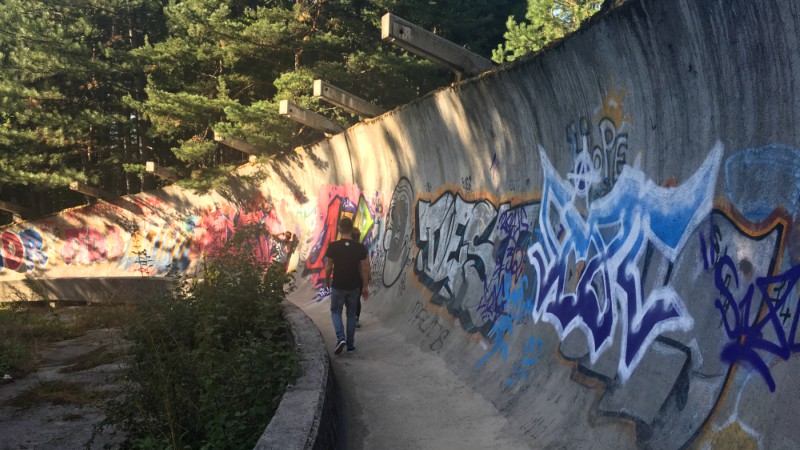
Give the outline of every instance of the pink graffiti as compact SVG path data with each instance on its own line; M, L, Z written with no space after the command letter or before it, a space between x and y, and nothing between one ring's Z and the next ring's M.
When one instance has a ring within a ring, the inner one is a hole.
M239 220L239 210L230 204L225 204L220 206L202 216L196 236L199 234L199 241L203 250L208 254L214 254L222 249L224 245L234 234Z
M106 261L120 256L123 246L123 242L119 231L116 227L112 226L107 229L106 235L96 229L91 227L69 228L64 230L64 243L60 250L60 256L68 266L74 263L83 265Z
M379 232L379 226L373 226L378 222L382 209L382 202L380 194L376 192L371 202L367 201L364 195L356 185L347 184L340 186L328 186L320 190L317 211L321 212L317 227L311 240L315 243L306 260L303 274L311 277L312 284L320 285L325 263L324 256L329 244L338 238L338 221L344 217L352 218L355 226L362 231L362 242L369 248L376 238Z
M246 226L254 226L265 233L250 244L253 253L258 259L266 262L285 261L295 249L297 238L291 233L283 230L282 221L276 211L263 197L258 196L245 207L239 207L230 203L220 203L182 219L164 226L153 227L148 230L138 231L132 236L118 265L127 271L139 271L150 275L164 273L171 269L183 272L189 268L192 262L205 255L214 255L219 253L239 228Z
M325 263L325 254L330 243L336 240L338 235L337 228L338 222L343 215L342 206L342 199L337 196L331 202L328 208L324 209L327 213L322 224L322 228L318 233L318 239L317 243L306 261L304 274L310 274L312 278L312 283L316 285L320 283L320 279L322 275Z

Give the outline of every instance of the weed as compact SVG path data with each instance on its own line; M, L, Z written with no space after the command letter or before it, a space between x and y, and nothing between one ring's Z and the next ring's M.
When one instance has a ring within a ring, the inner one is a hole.
M289 277L281 264L267 266L255 258L251 250L258 239L258 233L251 230L237 233L226 246L206 260L201 281L197 279L184 280L169 297L148 299L139 303L141 319L127 332L132 342L132 360L127 370L128 388L123 400L111 402L106 423L126 432L129 445L138 448L252 448L277 407L287 384L294 382L299 369L299 357L294 351L289 325L283 317L280 304L285 298Z
M136 318L137 311L135 307L129 304L93 304L92 306L79 308L72 321L71 326L78 335L82 334L89 330L104 328L123 328Z

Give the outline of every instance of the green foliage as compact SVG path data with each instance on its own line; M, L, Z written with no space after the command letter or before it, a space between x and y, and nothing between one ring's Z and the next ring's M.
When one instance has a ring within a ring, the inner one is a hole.
M60 321L58 317L50 310L41 309L13 308L8 306L0 308L0 375L8 373L16 377L21 376L33 370L36 364L36 348L44 343L66 338L72 335L67 325Z
M211 189L217 189L222 188L231 181L231 172L235 169L235 165L222 165L214 167L210 167L193 171L191 177L179 181L179 185L192 190L198 193L206 192Z
M294 352L289 325L282 316L280 303L286 296L285 287L290 278L279 264L266 267L250 251L258 235L253 230L240 232L221 250L207 259L201 280L187 280L168 298L150 299L142 304L141 319L129 332L133 343L133 361L126 377L131 383L125 399L112 405L109 420L128 435L129 445L136 448L252 448L277 407L287 384L293 382L299 370L299 356Z
M599 10L605 0L528 0L528 7L525 16L528 22L517 22L514 16L509 17L506 24L508 30L504 35L506 42L498 46L492 53L492 59L496 62L512 61L521 56L535 51L577 29L581 23L590 17Z
M121 101L127 95L138 96L137 62L128 51L137 46L143 22L156 18L160 2L153 0L97 0L82 2L67 0L7 0L0 3L0 199L14 199L43 213L73 205L83 197L72 194L66 186L75 180L99 183L104 189L125 194L139 188L137 177L124 173L122 163L143 163L139 139L142 129L134 112ZM157 24L149 24L154 32L160 28Z
M285 143L280 137L290 135L295 128L295 124L278 114L279 101L263 100L246 105L236 102L229 103L224 112L229 121L216 123L213 130L223 135L243 139L257 148L266 149L274 149L281 148Z
M392 12L486 57L501 42L507 16L523 13L521 0L277 0L267 1L217 0L0 0L0 198L46 213L82 202L84 197L66 188L71 181L83 181L120 195L158 187L154 177L139 169L149 160L192 176L184 184L205 190L219 183L221 170L245 162L247 157L214 141L215 133L249 142L269 158L324 138L323 132L299 125L278 114L278 101L287 99L319 113L346 128L360 119L312 97L312 80L321 78L389 110L453 81L453 73L380 40L380 16Z

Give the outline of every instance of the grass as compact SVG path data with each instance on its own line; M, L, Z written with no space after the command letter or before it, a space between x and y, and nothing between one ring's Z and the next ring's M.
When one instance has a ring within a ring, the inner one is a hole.
M45 344L80 336L93 329L121 327L130 321L132 316L132 308L125 305L91 306L64 308L55 308L40 306L30 306L18 303L14 304L0 304L0 376L8 374L17 379L37 370L37 353Z

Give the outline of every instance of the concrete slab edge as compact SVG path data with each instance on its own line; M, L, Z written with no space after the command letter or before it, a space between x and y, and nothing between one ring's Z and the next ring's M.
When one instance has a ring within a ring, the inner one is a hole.
M336 440L335 417L333 402L334 382L328 354L320 331L308 316L298 307L288 302L283 302L284 312L291 325L296 350L302 355L301 366L301 373L295 384L287 389L275 414L253 449L260 450L273 449L288 450L302 450L334 448Z
M89 304L112 303L132 303L149 296L157 296L171 291L175 284L173 279L166 277L142 277L137 275L128 277L70 277L48 278L33 278L0 282L0 302L40 301L57 302L72 302Z

